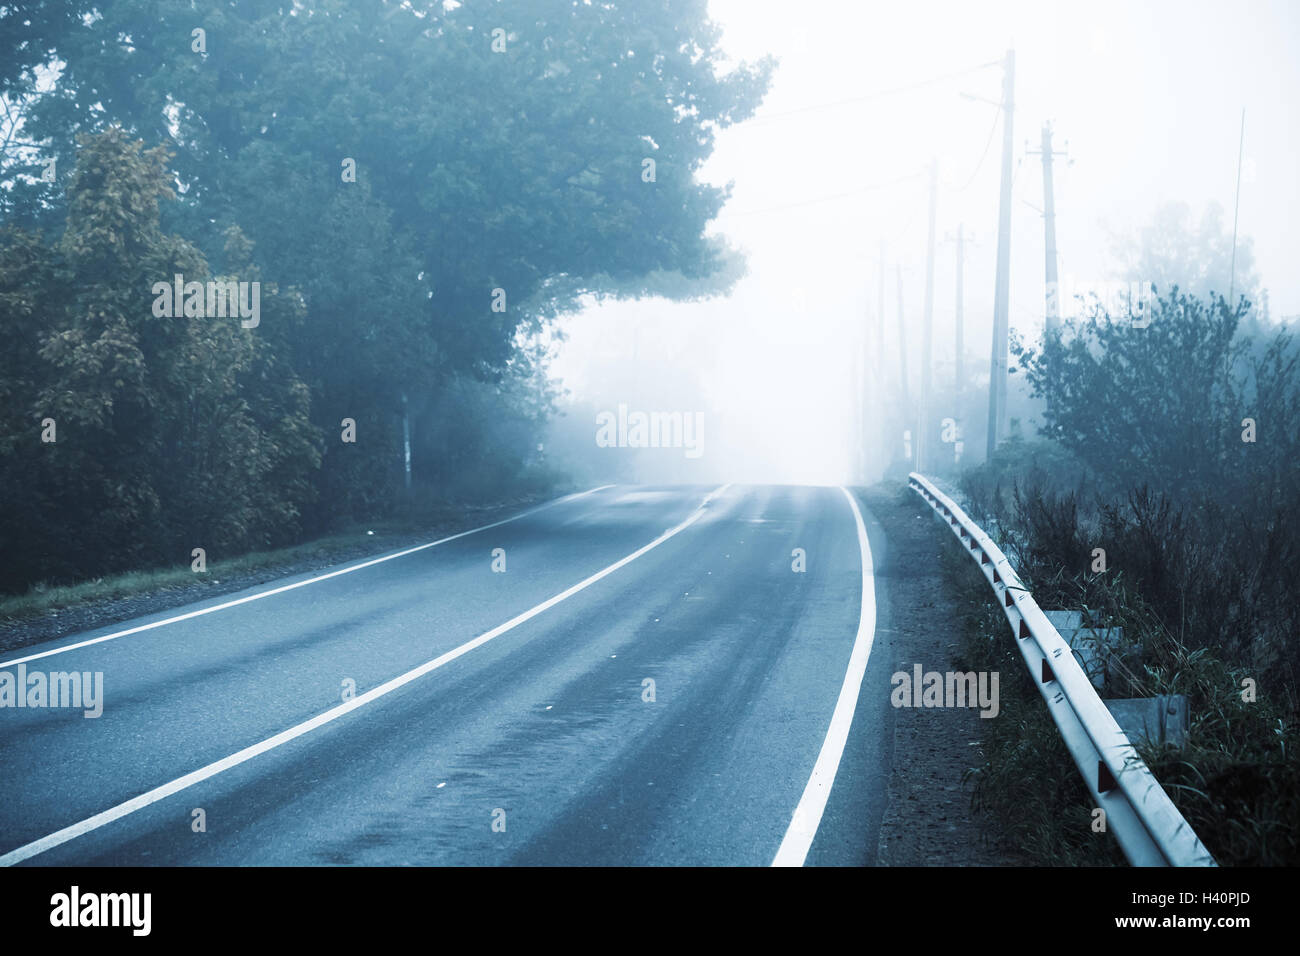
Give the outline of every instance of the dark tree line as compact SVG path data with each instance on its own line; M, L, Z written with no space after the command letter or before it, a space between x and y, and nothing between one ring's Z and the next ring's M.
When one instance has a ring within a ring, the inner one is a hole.
M703 236L727 192L694 179L719 129L752 113L766 88L771 63L725 69L704 1L584 4L560 0L454 4L409 2L199 3L163 0L6 3L0 10L0 134L0 313L8 344L0 360L0 550L7 589L153 563L187 561L194 545L218 554L283 543L341 522L384 513L403 497L403 415L410 427L415 492L446 496L494 493L530 479L539 432L555 397L544 366L547 324L584 294L633 294L647 283L690 290L734 269L728 250ZM261 283L261 322L249 329L235 318L155 316L152 287L175 276ZM356 443L342 441L342 420L354 420Z

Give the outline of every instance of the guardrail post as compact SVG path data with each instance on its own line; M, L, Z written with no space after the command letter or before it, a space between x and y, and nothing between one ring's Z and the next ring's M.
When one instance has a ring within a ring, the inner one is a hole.
M1185 695L1160 695L1149 698L1110 699L1103 701L1129 739L1135 741L1144 739L1154 744L1169 744L1180 749L1185 745L1189 720L1188 700Z
M1186 699L1176 696L1130 701L1102 701L1089 674L1081 667L1072 641L1066 640L1046 612L1042 611L994 540L924 476L913 471L907 483L942 517L970 554L996 594L1003 594L1000 604L1018 641L1017 645L1031 674L1037 673L1039 692L1092 796L1106 807L1111 830L1132 865L1216 866L1211 855L1137 753L1130 738L1133 726L1126 712L1133 711L1140 718L1141 738L1154 732L1158 740L1172 743L1186 734ZM1089 636L1096 650L1112 641L1111 631L1103 631L1100 638Z

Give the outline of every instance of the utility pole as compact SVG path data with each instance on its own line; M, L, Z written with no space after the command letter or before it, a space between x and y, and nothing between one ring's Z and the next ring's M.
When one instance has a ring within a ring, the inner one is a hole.
M1241 124L1236 191L1236 197L1234 203L1234 219L1230 276L1230 292L1228 302L1229 307L1235 312L1236 308L1234 299L1235 291L1235 263L1237 242L1239 203L1241 179L1242 159L1244 147L1244 133L1245 109L1243 106Z
M956 235L947 234L942 242L954 244L956 252L954 328L954 394L960 398L965 389L966 377L964 362L965 358L964 333L964 268L965 250L968 244L975 244L974 237L965 233L964 223L960 223Z
M863 373L865 369L862 356L855 351L850 360L850 390L853 397L853 414L850 426L852 438L849 447L853 449L853 481L861 481L861 471L864 455L864 414L865 402L862 394L865 386ZM860 334L865 345L866 332L865 327Z
M887 465L892 460L892 446L890 442L884 417L879 410L884 408L887 391L885 378L886 280L886 242L882 237L879 248L878 277L878 297L876 321L875 392L877 409L876 422L877 448L883 462Z
M1006 431L1009 316L1009 281L1014 95L1014 50L1008 50L1004 60L1003 89L1002 101L1004 133L1000 194L998 241L992 346L990 367L989 408L987 432L987 456L991 459Z
M954 342L955 354L955 391L959 398L965 386L964 359L964 322L963 311L964 293L963 289L964 275L964 223L959 223L956 244L956 289Z
M904 421L910 415L911 405L909 392L905 318L904 313L903 284L901 264L897 264L896 268L897 282L898 328L900 390L904 407Z
M929 216L924 303L920 394L916 440L916 470L920 471L928 463L927 458L929 429L931 378L934 281L935 236L937 197L937 160L932 159L930 166L930 183Z
M1048 332L1060 330L1060 291L1058 275L1054 196L1054 186L1052 160L1054 155L1064 155L1064 153L1054 153L1051 144L1052 129L1049 122L1043 126L1041 137L1041 148L1037 152L1042 156L1044 193L1045 262L1046 298L1045 324ZM1035 152L1027 150L1029 154Z
M865 321L861 328L861 346L859 358L859 379L856 390L858 406L857 439L859 478L864 485L867 481L868 464L870 457L870 447L867 434L870 411L878 384L873 381L871 355L875 330Z
M886 252L886 244L884 239L880 240L879 259L878 306L876 326L877 330L877 344L876 367L878 380L883 381L884 367L885 315Z

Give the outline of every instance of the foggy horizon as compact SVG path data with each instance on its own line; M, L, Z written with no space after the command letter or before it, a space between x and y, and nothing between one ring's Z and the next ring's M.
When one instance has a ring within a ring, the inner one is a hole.
M1217 3L929 3L890 8L812 1L792 20L786 5L712 0L709 9L732 61L779 58L770 90L754 117L723 131L701 177L733 186L733 193L711 230L746 253L748 274L726 295L695 303L658 299L593 303L559 323L569 336L552 365L574 402L614 409L621 397L602 383L601 366L622 361L658 362L702 376L696 392L642 382L636 397L649 408L704 411L711 449L682 479L838 484L858 477L844 436L852 434L853 349L828 359L826 345L868 333L877 313L879 253L885 246L887 364L895 364L895 268L902 265L907 321L920 328L926 251L927 166L933 156L939 165L934 319L936 363L951 370L956 232L965 228L966 367L987 384L998 215L1000 62L1008 49L1016 51L1010 320L1026 339L1042 333L1045 289L1041 161L1037 155L1043 123L1054 125L1054 149L1069 152L1054 163L1060 281L1084 286L1131 278L1112 247L1138 239L1165 202L1185 203L1195 227L1216 203L1226 232L1232 228L1242 110L1246 111L1239 222L1239 250L1249 250L1273 323L1300 316L1300 277L1289 267L1300 253L1300 224L1289 213L1300 201L1293 157L1300 154L1300 117L1290 99L1300 77L1293 44L1300 31L1300 9L1286 2L1253 4L1246 16ZM967 452L982 454L984 435L967 433ZM920 358L919 334L909 343L913 381ZM1209 279L1226 298L1228 275ZM877 478L887 463L874 459L870 475Z

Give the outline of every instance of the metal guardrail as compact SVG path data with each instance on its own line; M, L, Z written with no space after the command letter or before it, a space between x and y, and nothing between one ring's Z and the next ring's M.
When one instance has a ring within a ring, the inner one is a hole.
M1216 866L1216 862L1149 770L1096 692L1067 643L1043 613L1001 550L955 503L919 473L909 474L909 484L947 523L987 578L1008 621L1026 664L1078 768L1129 862L1135 866Z

